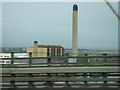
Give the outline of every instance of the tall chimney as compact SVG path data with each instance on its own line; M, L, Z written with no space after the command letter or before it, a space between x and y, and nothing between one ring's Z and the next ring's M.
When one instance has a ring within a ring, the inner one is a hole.
M37 41L34 41L34 52L33 56L36 57L37 57L37 55L38 43Z
M78 44L78 7L75 3L73 6L73 26L72 30L73 28L72 33L72 56L77 56L77 52Z

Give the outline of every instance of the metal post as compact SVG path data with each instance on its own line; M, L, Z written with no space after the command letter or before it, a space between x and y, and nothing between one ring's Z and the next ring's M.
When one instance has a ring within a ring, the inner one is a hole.
M66 85L66 88L69 88L70 86L69 82L67 81L65 81ZM65 76L68 77L69 77L69 73L65 73Z
M14 64L14 54L15 53L11 52L11 64Z
M51 63L51 58L48 58L47 61L49 67Z
M34 84L33 86L33 81L29 81L29 88L35 88ZM28 74L30 75L28 76L32 78L32 74Z
M107 73L103 73L102 72L103 78L107 78L107 74L106 76ZM107 81L104 81L104 85L106 88L107 84Z
M11 87L12 88L17 88L15 84L15 81L10 81ZM11 74L11 78L14 78L15 76L15 74Z
M83 77L86 78L87 78L87 73L83 73ZM84 81L85 86L89 86L88 85L87 81Z
M32 62L32 53L29 53L29 66L31 66Z

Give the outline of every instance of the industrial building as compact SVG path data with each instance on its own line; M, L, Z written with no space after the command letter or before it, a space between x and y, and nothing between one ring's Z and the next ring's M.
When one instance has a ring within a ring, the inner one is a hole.
M38 42L36 41L34 41L34 46L32 47L27 47L26 50L27 53L31 53L32 55L32 57L42 57L55 56L63 56L64 54L64 47L57 45L38 45Z

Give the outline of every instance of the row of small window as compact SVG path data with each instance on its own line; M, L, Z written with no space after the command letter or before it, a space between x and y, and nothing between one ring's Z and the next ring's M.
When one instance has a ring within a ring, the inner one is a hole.
M0 56L2 58L9 58L11 56Z
M1 60L0 63L1 64L10 64L12 62L9 60L3 60L5 61Z

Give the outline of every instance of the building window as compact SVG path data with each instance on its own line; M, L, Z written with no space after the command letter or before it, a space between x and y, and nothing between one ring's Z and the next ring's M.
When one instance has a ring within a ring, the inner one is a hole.
M7 64L11 63L9 62L11 61L6 61Z
M4 64L4 61L1 62Z
M54 52L53 56L55 56L56 52L55 53L55 48L53 48L53 52Z
M55 48L54 47L52 48L51 49L52 56L55 56Z

